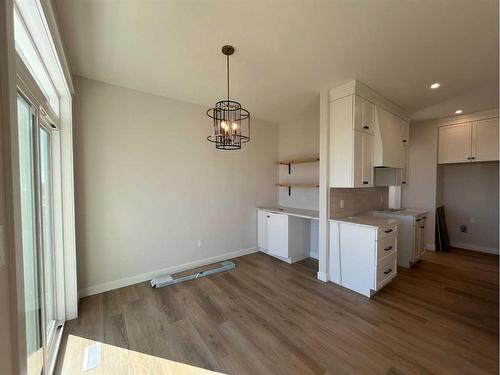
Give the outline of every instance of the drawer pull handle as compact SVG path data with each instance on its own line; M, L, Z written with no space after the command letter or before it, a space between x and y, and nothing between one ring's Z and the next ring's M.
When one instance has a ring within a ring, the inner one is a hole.
M363 125L363 129L370 129L370 127L365 125L364 127Z
M370 182L366 181L363 181L363 184L368 184Z
M406 140L404 140L401 142L405 143L408 141Z
M394 247L390 246L386 248L384 248L385 251L389 251Z
M384 231L386 233L390 233L394 230L393 229L389 229Z
M423 219L416 219L417 222L421 221Z
M420 226L420 228L424 229L426 227L424 226Z
M423 217L422 219L427 219L427 217Z
M384 271L384 275L385 273L386 275L392 272L392 270L390 267L388 270Z

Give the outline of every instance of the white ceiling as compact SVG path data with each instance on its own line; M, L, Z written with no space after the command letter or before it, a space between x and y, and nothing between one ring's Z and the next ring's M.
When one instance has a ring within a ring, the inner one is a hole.
M416 119L423 119L450 116L459 107L466 113L498 106L498 0L377 0L339 1L189 0L156 1L144 0L55 0L72 73L89 78L208 106L225 97L225 60L219 49L225 44L235 45L236 52L231 59L231 96L242 103L255 117L278 122L302 112L318 99L320 88L333 87L354 78L358 79L401 106ZM441 82L439 90L429 90L430 83Z

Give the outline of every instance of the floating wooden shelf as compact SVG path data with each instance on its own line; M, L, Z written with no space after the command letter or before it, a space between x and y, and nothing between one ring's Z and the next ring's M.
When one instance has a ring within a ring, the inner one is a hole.
M319 156L314 156L312 157L311 157L296 159L285 160L277 162L277 164L287 165L294 164L306 163L320 161Z
M320 161L319 156L314 156L312 157L302 158L298 159L294 159L278 161L277 164L283 165L287 165L288 167L288 174L291 174L291 165L293 164L297 164L315 162Z
M319 187L319 183L279 183L276 185L283 187L295 187L312 188L317 188Z
M319 183L295 183L289 182L291 183L280 183L276 184L277 186L284 187L288 187L288 194L291 195L291 189L292 187L299 188L319 188Z

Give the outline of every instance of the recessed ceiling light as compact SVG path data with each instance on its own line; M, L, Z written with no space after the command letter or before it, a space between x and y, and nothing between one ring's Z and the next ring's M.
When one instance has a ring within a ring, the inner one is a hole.
M459 109L455 111L455 114L462 114L463 111L460 109Z
M429 87L432 89L436 89L440 87L440 84L438 83L434 83Z

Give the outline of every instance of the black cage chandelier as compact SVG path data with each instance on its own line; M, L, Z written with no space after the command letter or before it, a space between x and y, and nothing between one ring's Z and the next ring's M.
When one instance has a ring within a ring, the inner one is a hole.
M227 78L227 100L218 101L215 106L207 111L207 115L213 119L213 123L212 134L207 137L208 141L215 143L217 149L228 150L234 150L241 149L242 144L250 141L250 113L246 109L242 108L241 104L230 99L229 94L229 56L234 53L234 46L227 45L222 47L222 53L226 56Z

